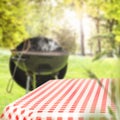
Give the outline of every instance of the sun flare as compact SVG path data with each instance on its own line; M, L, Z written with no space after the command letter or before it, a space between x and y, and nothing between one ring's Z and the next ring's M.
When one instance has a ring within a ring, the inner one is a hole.
M68 22L73 29L77 31L78 34L80 34L80 28L81 30L80 25L80 21L81 21L77 16L75 12L70 10L66 10L65 13L65 19L64 17L65 21L69 21ZM85 14L82 19L82 23L84 35L87 40L91 35L92 26L91 28L92 23L91 19Z

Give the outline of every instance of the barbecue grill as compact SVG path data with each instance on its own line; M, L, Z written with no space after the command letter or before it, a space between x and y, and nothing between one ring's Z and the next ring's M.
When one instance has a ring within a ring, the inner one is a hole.
M47 37L36 37L34 38L30 38L24 41L18 45L15 49L11 50L12 54L10 58L10 71L13 78L18 84L24 88L26 88L27 91L35 88L42 84L50 79L54 79L57 78L62 79L65 75L67 68L68 53L56 42L54 40L46 38ZM16 72L15 70L16 68Z

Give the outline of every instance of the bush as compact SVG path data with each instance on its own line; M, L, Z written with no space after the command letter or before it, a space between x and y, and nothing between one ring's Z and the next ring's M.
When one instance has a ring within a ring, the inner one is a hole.
M55 38L58 42L67 52L71 53L75 53L77 47L76 40L76 35L74 31L69 28L66 27L64 28L59 29L59 31L53 33L55 37Z

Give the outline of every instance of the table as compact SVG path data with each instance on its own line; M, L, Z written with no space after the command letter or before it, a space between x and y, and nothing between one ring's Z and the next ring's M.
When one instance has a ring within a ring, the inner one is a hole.
M112 120L108 110L108 106L114 109L114 106L111 100L108 95L108 92L110 92L111 83L110 85L111 80L109 79L101 79L101 83L103 84L104 88L104 89L100 86L96 80L92 79L67 79L62 80L51 80L22 97L14 102L5 107L5 108L2 115L1 116L0 120L96 120L97 117L97 120Z

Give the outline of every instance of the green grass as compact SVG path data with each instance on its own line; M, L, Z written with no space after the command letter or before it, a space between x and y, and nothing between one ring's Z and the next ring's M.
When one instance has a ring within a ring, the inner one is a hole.
M66 78L89 78L88 74L87 74L86 70L89 70L96 74L98 78L119 78L120 76L120 69L119 71L120 65L120 61L119 63L118 59L114 58L113 60L113 58L109 58L98 60L93 62L93 59L90 57L73 56L72 56L70 56L68 64L68 70L66 76Z
M14 84L13 88L11 93L7 93L6 89L7 87L8 82L11 77L10 73L9 72L9 63L8 65L9 61L9 55L7 54L1 54L0 57L0 113L1 113L5 106L17 99L24 95L25 94L25 90L20 87L15 83Z
M88 69L95 73L99 78L114 78L119 77L119 72L117 68L120 68L117 63L117 60L115 59L110 58L104 59L97 61L93 62L91 57L86 57L74 56L70 56L69 59L68 64L68 68L67 73L65 77L66 78L89 78L89 77L85 69ZM11 77L10 73L9 72L9 58L10 54L6 54L7 52L4 53L0 52L0 114L3 111L4 107L17 99L21 97L25 94L25 90L19 86L14 81L14 85L11 93L7 93L6 90L7 85L9 80Z

